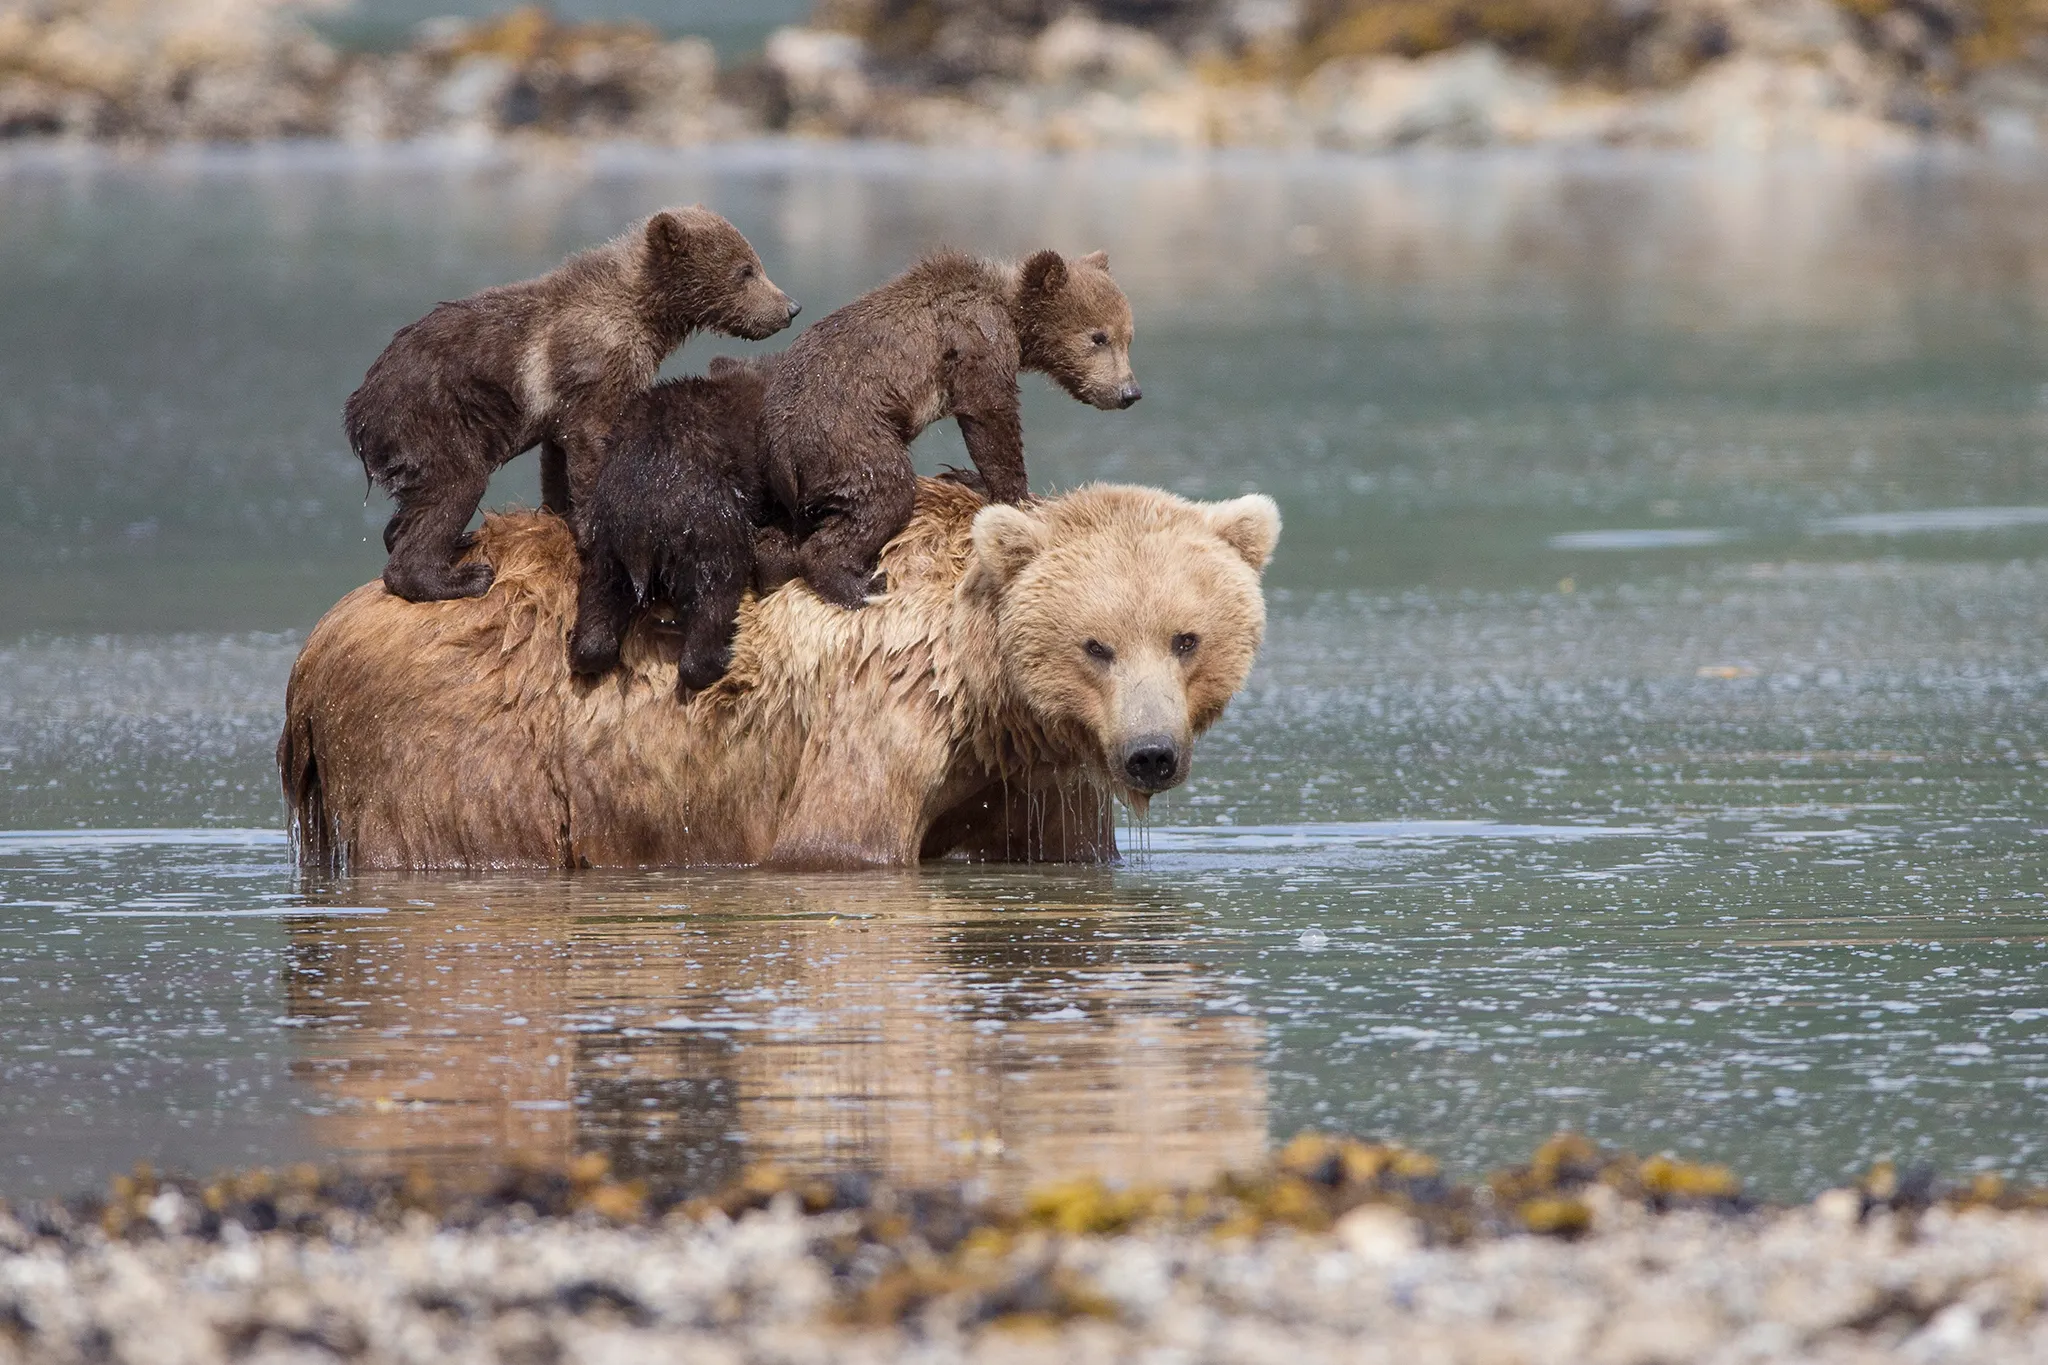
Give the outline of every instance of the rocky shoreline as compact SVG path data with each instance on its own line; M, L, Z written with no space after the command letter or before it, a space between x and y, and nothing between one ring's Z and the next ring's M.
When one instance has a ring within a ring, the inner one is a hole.
M1373 152L1411 146L1660 146L1750 151L1903 149L1932 140L2021 148L2048 143L2048 16L2002 0L1650 0L1632 6L1564 0L1096 0L1094 4L991 3L987 0L823 0L810 25L774 32L759 57L722 66L709 43L634 24L566 24L533 7L485 20L432 20L399 52L347 51L322 39L299 0L7 0L0 4L0 138L142 143L328 138L357 143L621 140L671 146L777 134L1039 149L1252 147Z
M711 1198L614 1178L598 1155L458 1193L414 1175L373 1177L307 1170L176 1182L139 1171L102 1196L0 1211L0 1362L433 1361L1339 1361L1608 1362L1781 1361L2033 1361L2048 1357L2048 1199L1984 1179L1951 1191L1880 1166L1863 1182L1790 1209L1753 1207L1722 1168L1620 1156L1566 1136L1474 1188L1446 1182L1427 1157L1395 1147L1309 1136L1288 1145L1266 1169L1191 1190L1135 1189L1071 1180L1008 1207L953 1190L897 1191L860 1174L792 1179L764 1167Z

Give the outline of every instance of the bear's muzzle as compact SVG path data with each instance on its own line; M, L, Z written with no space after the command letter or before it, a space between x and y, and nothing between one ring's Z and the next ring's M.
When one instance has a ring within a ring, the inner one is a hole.
M1184 777L1186 768L1179 746L1173 737L1164 733L1141 736L1123 746L1120 767L1124 779L1134 790L1150 795L1163 791L1175 785Z

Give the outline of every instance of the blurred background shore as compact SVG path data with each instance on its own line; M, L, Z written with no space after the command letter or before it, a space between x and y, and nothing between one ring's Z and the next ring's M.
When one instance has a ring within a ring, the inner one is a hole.
M816 0L563 0L555 9L502 7L493 0L0 0L0 138L132 143L320 138L359 143L629 141L671 146L776 135L1040 149L1238 147L1375 151L1411 146L1654 146L1758 151L1812 149L1885 152L1937 141L2024 149L2048 138L2048 4L2040 0Z

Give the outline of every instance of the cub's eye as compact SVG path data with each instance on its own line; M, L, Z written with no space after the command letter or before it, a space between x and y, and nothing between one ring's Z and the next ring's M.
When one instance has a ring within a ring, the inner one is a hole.
M1199 643L1199 636L1190 632L1184 632L1175 635L1172 639L1171 646L1172 651L1176 656L1183 657L1191 655L1196 649Z
M1084 652L1092 659L1101 663L1108 663L1113 662L1115 655L1111 648L1097 640L1091 638L1085 641L1083 645Z
M1110 338L1105 330L1096 330L1091 335L1090 339L1092 344L1097 347L1107 346Z

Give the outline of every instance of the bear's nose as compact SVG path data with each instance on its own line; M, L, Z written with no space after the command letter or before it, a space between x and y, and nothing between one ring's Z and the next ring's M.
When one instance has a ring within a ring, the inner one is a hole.
M1175 746L1164 735L1137 740L1126 750L1123 765L1125 774L1135 789L1145 792L1158 792L1174 784L1178 777L1179 757Z
M1133 381L1123 386L1119 393L1119 406L1126 409L1142 399L1142 389Z
M801 313L801 304L792 299L787 300L788 308L788 318L792 321Z

